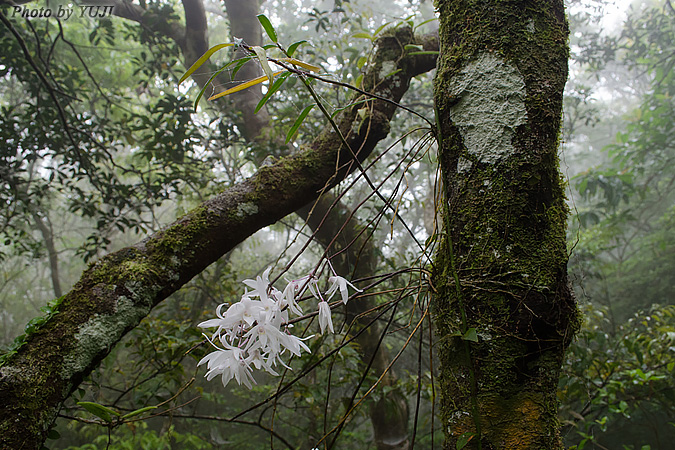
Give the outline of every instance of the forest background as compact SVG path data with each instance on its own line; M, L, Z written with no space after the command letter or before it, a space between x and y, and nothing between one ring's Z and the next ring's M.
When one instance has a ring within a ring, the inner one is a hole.
M35 317L50 313L50 302L68 290L91 261L161 228L222 188L240 180L318 134L325 122L317 108L310 112L288 144L286 135L312 100L293 75L253 114L266 89L263 85L239 95L194 105L202 79L179 84L189 54L199 51L180 39L176 24L186 22L185 2L139 2L148 15L134 10L105 17L23 18L11 7L3 7L0 66L1 152L0 341L3 352L10 352L15 339L40 323ZM278 396L279 380L260 376L254 389L205 381L196 363L209 350L196 324L212 316L216 305L242 295L241 280L258 276L268 267L289 268L288 278L305 274L326 254L338 254L348 243L323 241L302 214L291 216L255 234L158 307L114 349L63 408L47 446L55 449L196 448L313 448L327 433L338 448L391 448L413 440L416 448L440 447L443 434L436 413L434 342L424 322L425 341L408 342L425 298L423 283L403 268L423 267L418 246L433 244L437 202L435 155L421 120L401 111L371 173L381 196L366 204L372 188L354 176L337 189L343 203L360 221L375 246L376 274L354 282L361 287L377 280L373 305L399 305L371 341L383 338L384 359L399 355L384 381L376 371L364 372L365 344L347 343L339 336L323 336L311 344L312 355L294 363L295 373L318 366ZM675 311L672 294L675 280L674 123L675 12L669 0L618 5L596 1L574 1L569 4L571 59L560 152L571 212L568 236L571 280L585 315L583 327L569 352L559 387L561 427L566 445L574 448L665 449L675 438ZM322 67L322 76L358 86L377 39L387 27L412 25L419 33L434 33L433 6L429 1L276 1L254 4L253 11L236 10L243 2L204 3L210 45L242 38L250 45L270 43L255 16L264 12L284 42L299 42L297 58ZM428 118L434 118L430 73L416 77L401 103ZM331 83L313 84L321 99L335 112L347 104L347 91ZM77 402L96 403L123 414L154 406L127 421L113 423ZM244 80L263 73L254 63L228 66L222 74ZM26 56L26 51L65 101L56 106ZM379 406L401 412L384 424L372 423ZM217 68L236 58L231 49L217 53ZM360 313L335 310L336 327ZM72 5L54 1L52 9ZM367 400L351 409L367 393Z

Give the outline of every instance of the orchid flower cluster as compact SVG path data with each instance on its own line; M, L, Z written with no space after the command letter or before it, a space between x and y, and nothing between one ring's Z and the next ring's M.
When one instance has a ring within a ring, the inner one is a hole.
M203 334L217 350L203 357L197 365L207 364L208 371L205 376L208 381L221 374L224 387L232 378L251 389L256 382L252 374L253 370L264 370L275 377L279 374L273 369L278 364L290 369L281 357L286 351L297 356L301 356L302 351L311 352L304 341L314 336L299 338L291 333L292 326L289 321L291 315L301 317L304 313L296 301L308 290L318 301L318 317L321 334L327 329L334 334L330 307L328 302L339 289L344 305L349 298L348 285L359 292L362 292L345 279L336 275L329 277L329 289L322 295L318 286L318 279L312 274L289 282L284 290L280 291L270 284L269 275L271 268L267 268L261 276L257 276L255 280L247 279L242 282L252 291L246 289L239 302L232 304L222 313L227 304L220 304L216 310L217 318L207 320L199 324L199 328L217 328L212 337Z

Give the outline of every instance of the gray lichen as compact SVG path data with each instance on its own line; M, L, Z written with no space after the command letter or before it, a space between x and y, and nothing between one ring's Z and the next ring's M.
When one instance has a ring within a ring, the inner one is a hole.
M115 311L111 314L97 314L84 324L75 335L77 350L69 352L64 359L61 374L64 379L69 379L73 373L83 372L87 365L91 363L94 355L100 354L102 350L110 348L117 343L127 327L131 324L137 323L149 313L150 305L134 303L131 299L121 295L116 302Z
M450 81L449 95L460 100L451 109L453 123L458 127L469 154L482 163L493 164L513 154L515 150L511 142L517 127L525 123L527 119L527 112L525 104L526 88L523 78L517 68L493 53L482 53L476 59L465 66L459 74ZM470 169L471 164L467 159L458 169L462 172Z
M258 207L255 203L249 202L245 202L247 203L242 203L237 206L236 217L243 218L248 215L258 214Z

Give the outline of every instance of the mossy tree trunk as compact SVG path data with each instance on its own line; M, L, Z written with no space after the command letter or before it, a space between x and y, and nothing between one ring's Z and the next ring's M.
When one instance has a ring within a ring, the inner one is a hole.
M575 331L578 319L575 302L567 284L565 231L567 211L557 156L563 89L567 75L567 27L562 0L514 1L436 0L440 16L441 54L434 86L440 144L439 154L444 188L442 245L435 264L434 287L437 293L434 312L440 346L442 413L447 450L467 441L466 449L562 449L558 430L556 388L563 355Z

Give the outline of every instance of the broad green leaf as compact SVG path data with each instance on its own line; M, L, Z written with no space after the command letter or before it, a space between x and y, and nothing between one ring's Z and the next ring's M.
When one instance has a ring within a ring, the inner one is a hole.
M365 32L359 32L354 34L350 37L356 38L360 38L367 39L372 41L373 40L373 36Z
M54 440L59 439L61 436L59 432L55 429L51 429L48 434L47 437L47 439Z
M437 51L420 51L418 52L412 52L407 55L413 56L411 55L439 55L439 52Z
M305 108L298 117L295 121L293 125L287 134L285 143L288 144L302 123L311 110L315 105L313 104Z
M262 47L254 46L250 48L256 55L261 65L263 70L270 82L270 87L274 80L274 74L268 62L266 52Z
M90 402L77 402L77 405L81 406L87 410L87 411L109 423L112 422L112 416L115 415L119 417L120 413L116 411L102 405L96 403Z
M368 60L369 59L365 56L362 56L358 59L357 64L357 68L360 69L365 65Z
M256 78L244 83L238 85L234 87L208 98L208 100L212 100L234 93L248 88L255 85L263 82L269 78L265 75ZM278 71L272 75L278 75L283 73L286 71Z
M179 81L179 85L185 80L209 59L212 54L221 49L227 47L235 45L231 43L225 43L223 44L219 44L211 48L204 53L184 74Z
M474 436L474 433L470 432L464 432L457 440L456 445L456 449L458 450L462 450Z
M478 342L478 338L477 333L475 328L469 328L464 334L462 337L463 340L474 342Z
M275 43L277 43L277 35L275 30L268 18L263 14L259 14L257 17L260 23L271 40Z
M282 62L286 62L306 69L315 72L319 72L323 69L321 67L310 64L293 58L280 58L279 61Z
M278 91L285 81L291 74L290 72L286 72L277 77L277 78L273 84L257 105L254 111L254 115L262 108L275 92Z
M307 42L306 40L301 40L290 45L286 52L289 57L291 57L295 52L300 45Z
M120 418L124 419L127 419L143 413L157 408L157 406L149 406L147 407L141 408L124 415Z

